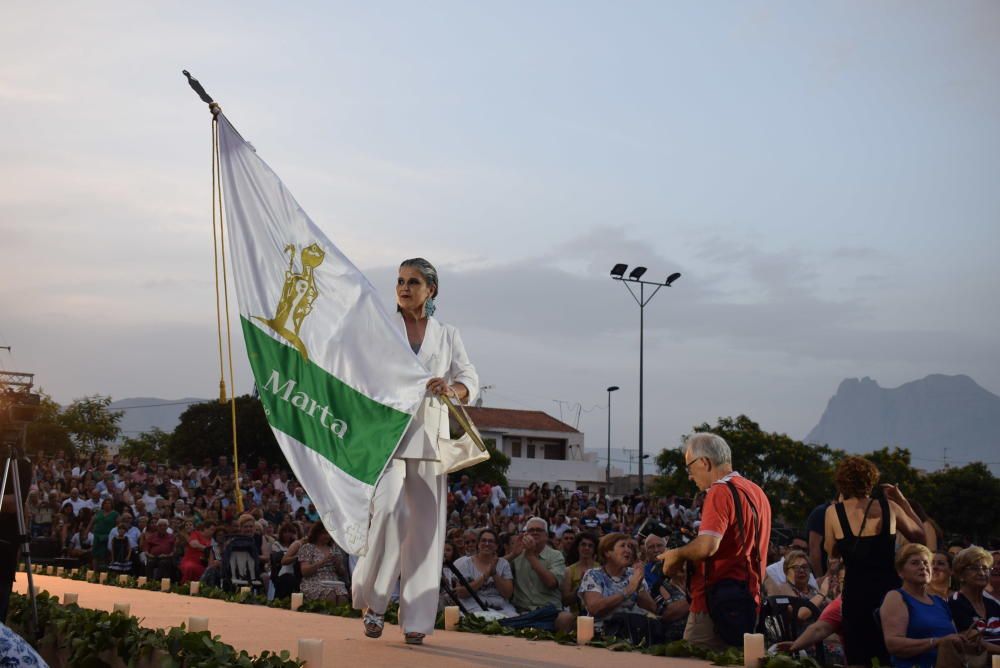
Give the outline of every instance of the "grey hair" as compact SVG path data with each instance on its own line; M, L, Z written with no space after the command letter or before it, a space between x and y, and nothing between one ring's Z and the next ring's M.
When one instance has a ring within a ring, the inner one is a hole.
M526 530L529 524L533 523L531 522L541 523L542 526L545 532L548 533L548 522L544 519L537 516L533 516L526 521L524 525L524 529Z
M430 262L423 258L418 257L405 260L400 264L400 268L407 267L413 268L420 272L422 276L429 286L433 288L433 292L432 297L437 298L439 289L438 273L436 269Z
M685 443L686 450L690 451L692 459L705 457L715 466L732 466L732 457L731 450L727 442L721 437L712 433L705 432L690 436Z

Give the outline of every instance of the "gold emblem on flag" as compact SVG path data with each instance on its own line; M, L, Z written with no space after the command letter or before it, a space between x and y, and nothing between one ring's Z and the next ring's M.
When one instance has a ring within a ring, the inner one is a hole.
M276 308L274 317L269 319L256 316L252 317L266 324L288 342L300 353L304 360L308 360L308 352L299 335L304 319L312 310L313 304L319 295L314 276L314 270L325 260L325 252L315 242L301 249L300 258L301 271L295 271L295 256L296 246L292 244L286 245L284 251L289 254L289 266L285 273L285 278L280 300Z

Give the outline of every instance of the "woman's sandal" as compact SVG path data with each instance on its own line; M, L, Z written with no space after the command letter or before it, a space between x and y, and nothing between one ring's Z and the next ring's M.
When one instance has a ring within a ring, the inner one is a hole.
M363 616L363 620L365 635L370 638L379 638L382 634L384 626L384 616L366 609Z
M425 635L424 633L414 632L407 632L405 635L405 643L409 645L422 645Z

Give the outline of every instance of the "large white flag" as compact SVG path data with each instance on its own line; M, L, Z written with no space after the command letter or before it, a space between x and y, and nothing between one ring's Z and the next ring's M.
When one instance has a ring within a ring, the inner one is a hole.
M220 113L218 123L222 179L233 269L246 348L262 402L275 436L291 466L336 542L352 554L365 553L370 506L375 486L425 394L428 372L421 366L371 284L310 219L274 173Z

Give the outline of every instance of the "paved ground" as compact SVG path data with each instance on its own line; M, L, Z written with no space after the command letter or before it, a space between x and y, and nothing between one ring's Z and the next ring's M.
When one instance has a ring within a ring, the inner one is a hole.
M664 668L706 668L707 663L695 660L658 658L634 653L618 653L598 648L565 646L555 643L466 633L438 631L420 647L406 646L398 626L388 625L381 640L365 639L360 620L237 604L202 598L127 589L81 582L55 577L34 575L35 586L60 598L65 591L78 593L80 606L110 611L115 602L130 602L132 615L140 618L145 627L168 628L187 621L188 616L209 617L209 630L227 643L254 654L266 650L279 651L286 648L295 656L298 638L320 638L324 640L324 665L330 667L346 663L365 667L390 666L394 667L425 666L448 668L471 665L504 668L555 668L561 666L608 668L642 668L649 665ZM26 574L18 572L14 590L23 594L26 590Z

